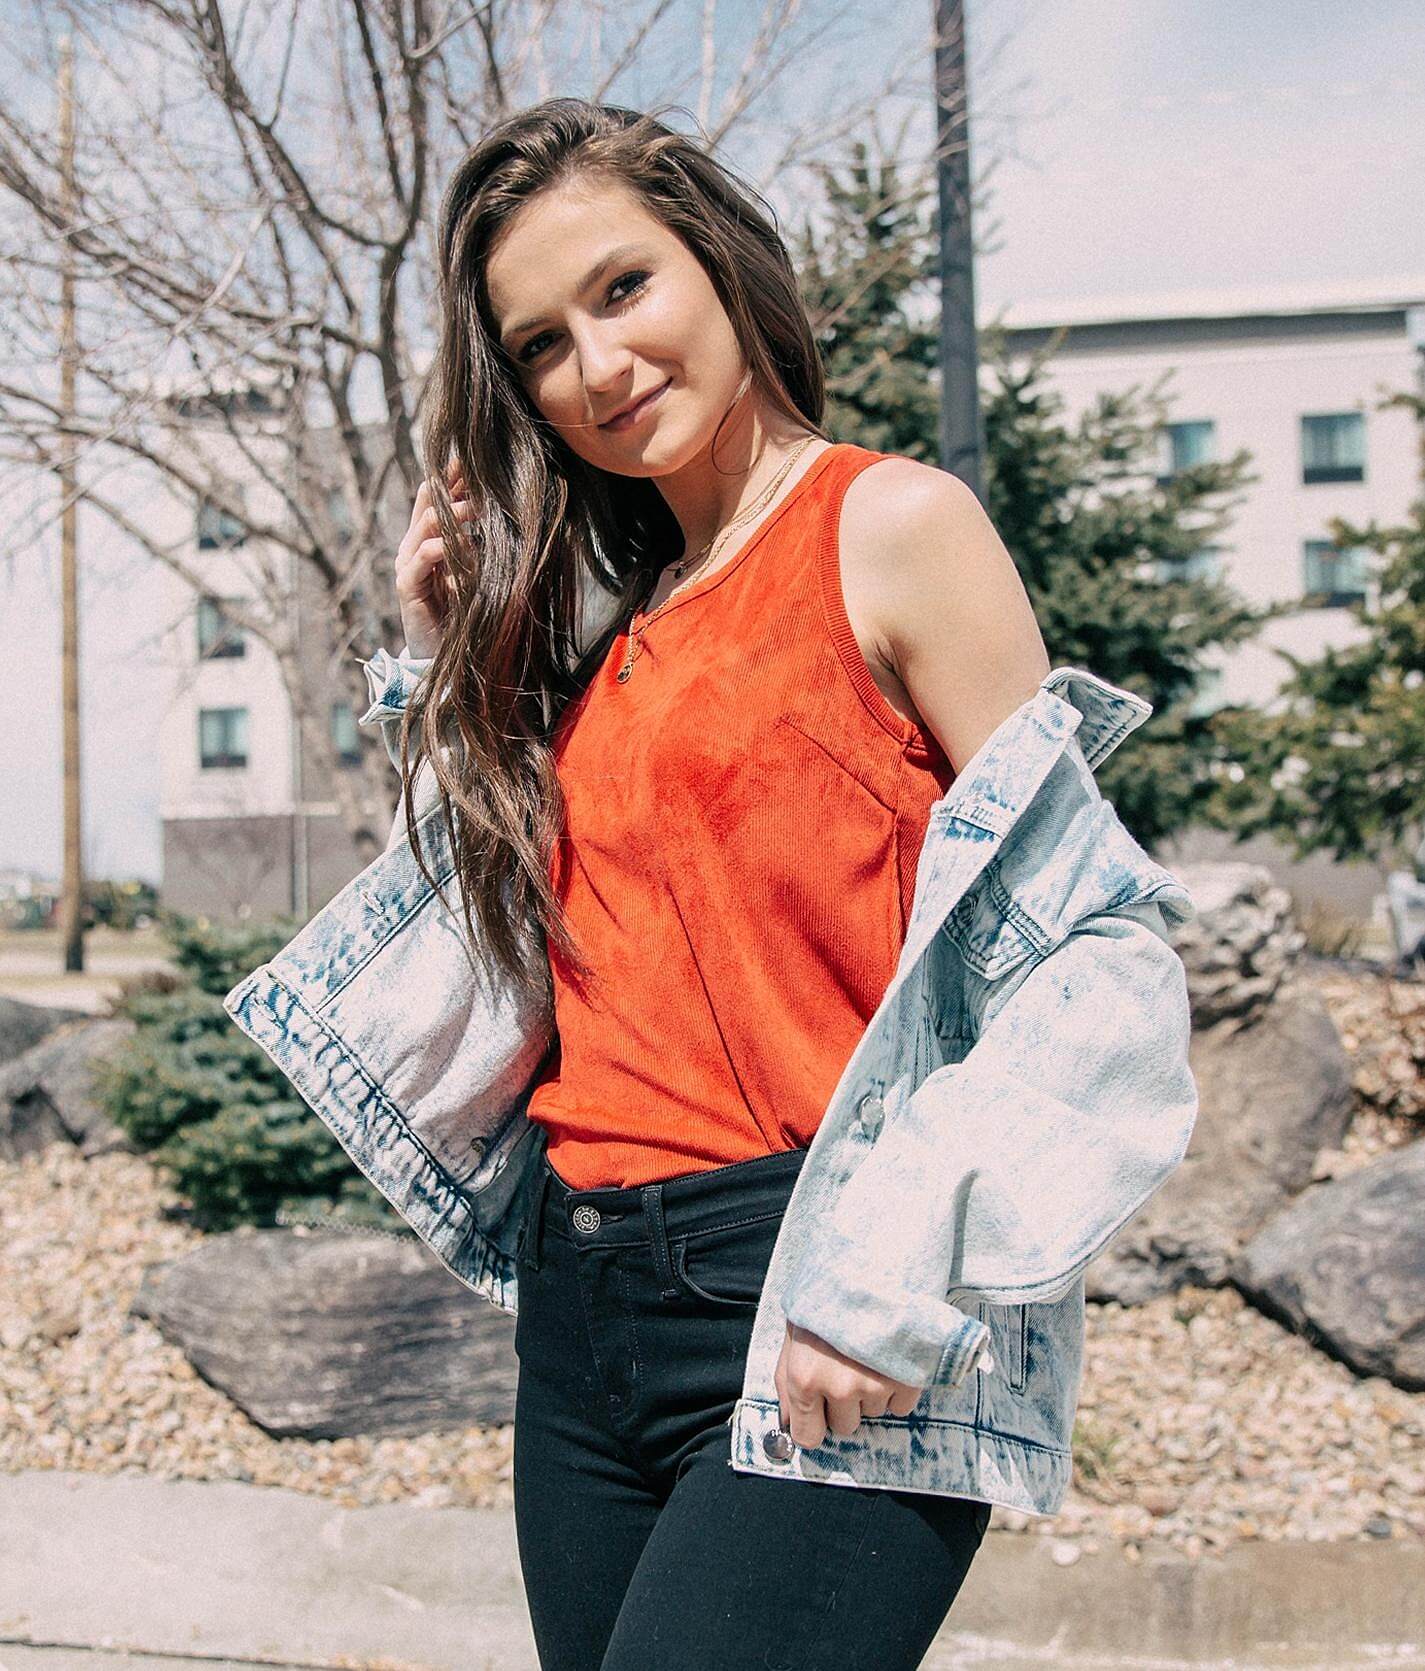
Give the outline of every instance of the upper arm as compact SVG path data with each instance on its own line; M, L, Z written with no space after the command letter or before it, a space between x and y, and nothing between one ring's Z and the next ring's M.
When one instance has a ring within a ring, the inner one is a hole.
M841 536L866 554L864 570L877 640L886 659L958 772L997 726L1034 693L1050 668L1047 653L1026 591L1012 559L973 491L956 476L908 458L894 457L860 473L846 490Z

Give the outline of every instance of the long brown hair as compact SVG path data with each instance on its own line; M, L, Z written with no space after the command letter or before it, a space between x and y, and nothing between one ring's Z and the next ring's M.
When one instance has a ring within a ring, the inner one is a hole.
M775 409L823 435L824 369L792 266L769 207L701 146L648 113L560 96L503 120L465 155L446 190L438 230L442 330L422 451L447 557L448 611L438 651L401 730L407 835L423 874L438 888L422 852L412 781L424 758L438 783L471 950L492 975L491 960L524 997L549 998L551 940L579 979L588 974L549 879L549 859L565 813L550 741L560 712L581 690L683 544L680 528L652 479L619 476L590 466L570 449L537 411L499 341L484 279L488 254L502 227L539 192L589 175L623 184L696 255L721 299L749 366L740 393L754 385ZM579 642L590 585L601 589L612 610L607 623L581 651ZM443 467L459 459L474 515L456 523Z

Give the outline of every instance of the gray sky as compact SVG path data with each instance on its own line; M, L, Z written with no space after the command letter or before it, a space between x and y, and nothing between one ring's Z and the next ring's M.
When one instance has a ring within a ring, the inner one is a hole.
M1418 181L1425 176L1425 10L1414 0L1299 0L1250 6L1228 0L971 0L972 161L992 191L976 235L986 250L976 274L980 312L1088 298L1281 284L1386 283L1425 274L1425 218L1418 213ZM90 874L159 877L158 771L151 744L162 694L148 644L159 617L157 580L97 516L81 514L82 747L86 784L86 865ZM56 875L60 860L58 552L54 533L0 572L0 646L12 694L0 747L0 862ZM800 97L834 97L837 73L796 77ZM880 26L887 8L866 0L866 14ZM929 0L904 10L930 15ZM15 499L0 483L0 506Z

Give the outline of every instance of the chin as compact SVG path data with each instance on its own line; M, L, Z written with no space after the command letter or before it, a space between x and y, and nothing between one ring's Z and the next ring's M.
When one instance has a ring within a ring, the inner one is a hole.
M666 434L659 430L651 433L638 446L630 445L621 453L611 447L609 457L600 463L609 473L635 478L651 478L670 474L682 468L700 453L700 445L681 442L675 434Z

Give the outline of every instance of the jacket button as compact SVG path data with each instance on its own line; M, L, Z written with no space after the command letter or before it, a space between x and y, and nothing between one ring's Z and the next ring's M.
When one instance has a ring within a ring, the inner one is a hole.
M591 1233L598 1228L600 1221L600 1215L597 1209L588 1204L580 1204L573 1209L572 1221L576 1229L585 1233Z
M769 1432L764 1436L763 1445L764 1452L769 1459L775 1462L784 1463L790 1460L795 1450L794 1442L785 1430L779 1428Z
M866 1092L857 1103L857 1119L860 1130L867 1137L873 1140L879 1135L884 1117L884 1105L881 1097L874 1092Z

